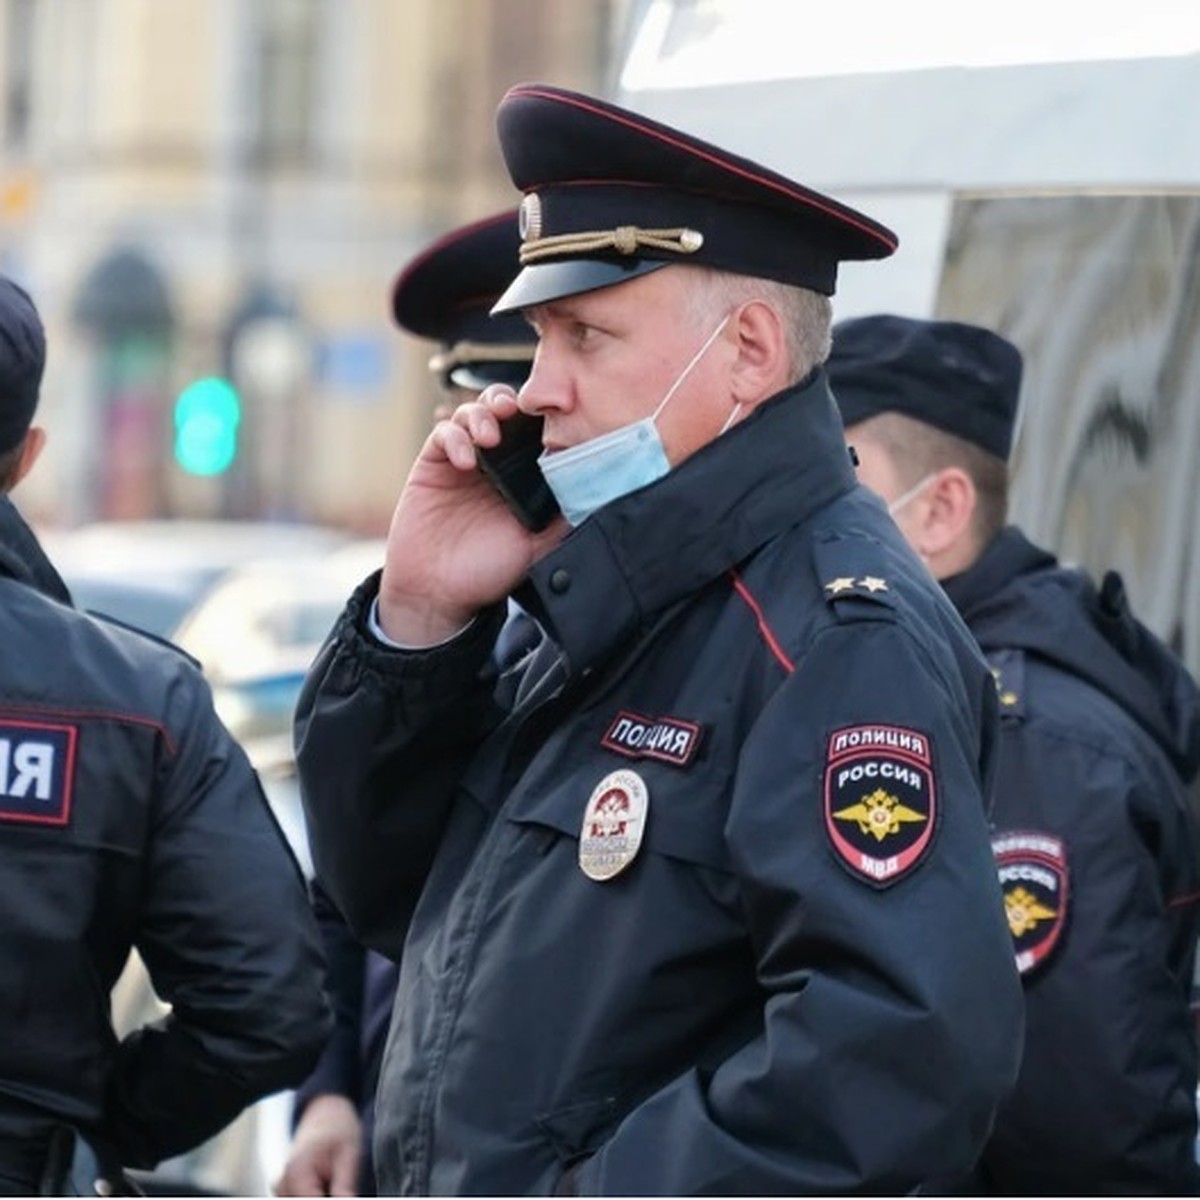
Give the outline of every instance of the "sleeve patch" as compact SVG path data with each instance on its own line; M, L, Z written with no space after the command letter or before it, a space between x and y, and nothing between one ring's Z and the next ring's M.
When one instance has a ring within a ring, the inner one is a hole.
M1068 911L1069 874L1063 842L1058 837L1035 831L1013 831L993 836L992 843L1018 970L1023 976L1050 958L1060 942Z
M78 728L74 726L30 720L0 719L0 821L65 826L70 819Z
M841 728L829 737L824 784L825 824L835 854L851 873L879 887L888 886L910 872L922 860L931 844L937 819L937 794L929 737L921 731L901 727L877 725Z

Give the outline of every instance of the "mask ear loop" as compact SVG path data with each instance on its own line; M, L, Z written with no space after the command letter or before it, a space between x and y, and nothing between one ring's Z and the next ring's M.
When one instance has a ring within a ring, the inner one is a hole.
M888 505L887 513L894 518L899 512L928 486L938 475L937 470L926 474L919 481Z
M726 419L718 433L718 437L722 435L734 424L736 419L739 417L742 406L740 403L735 403L732 408L730 413Z
M728 323L732 313L727 313L718 325L711 333L677 377L650 418L652 422L656 422L670 400L721 333Z

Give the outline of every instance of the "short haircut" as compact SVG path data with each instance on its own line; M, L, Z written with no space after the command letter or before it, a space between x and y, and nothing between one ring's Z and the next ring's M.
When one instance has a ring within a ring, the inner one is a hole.
M691 314L698 324L710 324L736 306L758 300L764 301L780 312L787 340L790 382L798 382L828 357L831 345L832 305L829 297L808 289L764 279L704 267L683 265L701 283L690 291Z
M971 478L978 500L972 520L972 532L979 545L986 545L1006 525L1008 513L1009 472L1005 461L976 444L899 412L887 411L868 418L861 423L861 428L888 456L905 487L915 486L922 478L949 467L959 467Z

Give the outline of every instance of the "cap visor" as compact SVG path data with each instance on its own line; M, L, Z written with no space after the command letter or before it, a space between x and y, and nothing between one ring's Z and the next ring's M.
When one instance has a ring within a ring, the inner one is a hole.
M525 266L490 311L494 315L515 311L569 296L618 284L670 265L664 260L635 259L625 263L579 259Z

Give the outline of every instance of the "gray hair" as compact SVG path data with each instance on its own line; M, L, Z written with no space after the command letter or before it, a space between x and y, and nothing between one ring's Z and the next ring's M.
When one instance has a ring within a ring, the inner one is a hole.
M699 286L689 289L689 315L699 325L708 325L739 305L760 299L777 311L782 319L787 341L790 382L797 382L828 357L831 344L832 304L828 297L807 289L760 278L689 265L686 269L694 273Z

